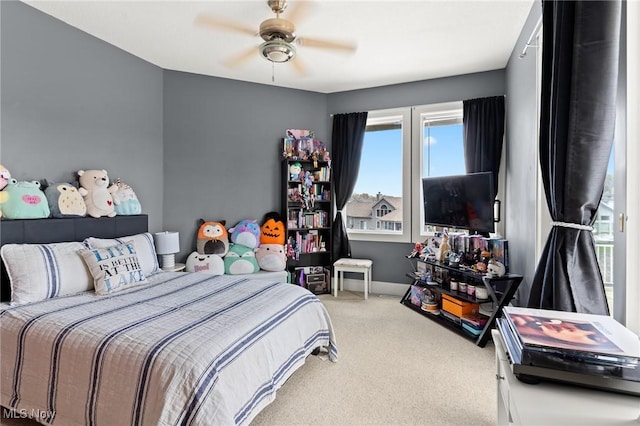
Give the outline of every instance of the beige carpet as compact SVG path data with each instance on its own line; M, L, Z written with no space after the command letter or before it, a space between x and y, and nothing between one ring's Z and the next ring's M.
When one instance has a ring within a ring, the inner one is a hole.
M391 425L496 425L496 404L494 350L491 342L484 349L463 338L400 304L398 297L384 296L372 296L365 302L361 293L341 292L337 299L328 294L320 296L333 320L339 352L339 362L333 363L310 356L302 368L297 371L278 392L276 400L262 411L254 420L252 425ZM3 420L2 424L29 426L37 424L27 420Z

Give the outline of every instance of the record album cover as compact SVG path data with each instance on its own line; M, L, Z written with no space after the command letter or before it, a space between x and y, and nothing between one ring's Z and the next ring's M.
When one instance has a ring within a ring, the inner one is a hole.
M558 311L515 307L504 307L504 316L516 333L524 347L558 350L558 349L571 351L610 355L628 358L640 359L640 341L636 335L610 316Z

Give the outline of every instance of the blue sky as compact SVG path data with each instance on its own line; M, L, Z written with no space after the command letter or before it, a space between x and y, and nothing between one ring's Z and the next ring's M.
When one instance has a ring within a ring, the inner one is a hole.
M402 196L402 151L401 130L386 130L366 133L364 143L358 180L353 193L367 193L374 196L377 192L392 196ZM464 166L462 140L462 125L456 126L440 126L431 128L429 150L424 149L425 157L423 161L425 168L428 163L428 154L431 154L431 163L430 176L465 174ZM422 175L427 175L425 170Z
M402 171L401 130L386 130L366 133L362 154L359 178L354 189L354 193L367 193L374 196L377 192L392 196L402 196ZM430 128L430 146L431 162L427 160L428 151L424 149L425 157L422 164L431 164L430 176L440 176L465 174L462 139L462 125L452 125L450 126L438 126ZM609 161L607 173L613 175L613 154ZM423 170L423 175L427 175L426 170Z

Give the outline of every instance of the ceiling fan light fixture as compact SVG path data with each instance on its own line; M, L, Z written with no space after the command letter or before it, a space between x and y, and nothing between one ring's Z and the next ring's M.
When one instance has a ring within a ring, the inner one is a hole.
M293 45L283 40L277 38L265 42L260 45L259 50L262 56L271 62L282 63L287 62L293 59L296 53L296 51Z

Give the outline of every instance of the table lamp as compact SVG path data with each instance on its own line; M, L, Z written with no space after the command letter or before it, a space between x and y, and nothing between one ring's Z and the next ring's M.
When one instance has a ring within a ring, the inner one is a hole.
M161 268L164 270L169 270L175 268L175 253L179 252L179 232L173 232L163 231L165 232L155 233L155 239L156 251L162 258L162 263Z

